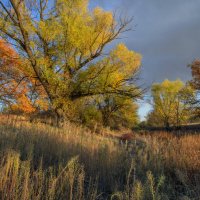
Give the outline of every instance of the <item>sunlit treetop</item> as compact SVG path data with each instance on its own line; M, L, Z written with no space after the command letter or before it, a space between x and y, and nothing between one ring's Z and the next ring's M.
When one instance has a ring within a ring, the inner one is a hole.
M153 111L149 114L150 120L161 121L166 128L167 128L171 125L178 126L182 123L186 122L190 117L190 106L189 99L193 97L194 95L194 91L189 85L185 84L180 80L170 81L166 79L161 83L157 83L153 84L152 88L153 104Z

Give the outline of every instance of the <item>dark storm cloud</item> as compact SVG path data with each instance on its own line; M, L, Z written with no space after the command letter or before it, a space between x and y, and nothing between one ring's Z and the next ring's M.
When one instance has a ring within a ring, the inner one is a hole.
M129 32L124 35L123 43L124 41L129 48L139 52L143 55L143 64L142 73L143 81L147 84L157 81L161 81L167 78L173 80L179 78L185 81L190 79L190 72L187 66L194 59L200 56L200 0L122 0L109 0L111 1L103 0L93 0L92 5L98 5L108 10L117 10L129 16L133 16L134 20L132 24L134 31Z

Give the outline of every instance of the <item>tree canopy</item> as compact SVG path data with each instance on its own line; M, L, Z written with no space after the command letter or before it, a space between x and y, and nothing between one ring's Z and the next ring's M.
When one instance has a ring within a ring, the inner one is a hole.
M190 113L188 99L192 96L194 96L194 92L192 88L189 86L184 84L182 81L178 80L172 81L166 80L161 83L157 83L153 84L152 88L153 106L153 111L149 114L148 119L149 123L159 126L159 125L168 128L171 126L179 126L185 122L187 122L187 120L190 116Z
M141 96L141 90L136 84L136 82L141 63L141 55L128 49L124 44L120 43L115 48L108 51L106 47L113 41L118 38L120 34L128 30L129 19L119 19L118 21L112 12L105 11L98 7L92 10L88 9L88 0L76 0L72 1L68 0L9 0L0 2L0 35L6 43L11 45L7 48L14 52L13 57L17 57L15 65L11 59L9 64L12 68L7 67L6 74L12 74L12 71L20 71L17 78L11 77L16 83L12 87L22 88L23 82L28 91L22 93L34 107L40 107L48 104L49 108L53 109L58 116L64 116L71 110L77 100L82 98L101 97L108 96L123 97L130 100L135 100ZM5 71L2 66L1 72ZM7 88L12 89L7 84ZM5 79L0 82L3 83Z

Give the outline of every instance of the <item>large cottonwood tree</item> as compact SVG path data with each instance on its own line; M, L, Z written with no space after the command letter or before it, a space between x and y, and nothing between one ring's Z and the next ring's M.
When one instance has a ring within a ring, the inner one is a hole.
M63 116L70 108L75 100L83 97L87 97L105 95L117 95L132 99L136 99L141 95L141 91L135 84L136 77L141 63L141 57L138 53L128 50L124 44L119 44L112 50L106 53L105 47L114 40L118 38L121 33L128 30L127 24L131 21L124 19L116 20L112 12L105 11L100 8L96 8L92 10L88 9L88 0L5 0L0 2L0 36L12 45L16 49L19 56L27 65L22 69L29 74L27 77L36 81L34 87L43 87L46 95L52 107L58 116Z

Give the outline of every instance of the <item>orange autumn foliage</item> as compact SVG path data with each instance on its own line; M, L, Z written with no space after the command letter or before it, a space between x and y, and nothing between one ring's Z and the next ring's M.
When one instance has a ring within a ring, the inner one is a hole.
M15 50L5 41L1 39L0 40L0 101L8 105L14 111L19 111L23 112L28 113L34 112L36 110L35 105L30 98L28 94L29 94L31 89L30 84L31 86L35 82L33 78L30 77L31 73L26 65L25 61L21 59ZM42 89L43 88L38 88L38 93L39 93L44 97L45 95Z
M15 111L19 111L19 112L21 111L27 113L31 113L35 111L36 110L32 105L29 99L23 94L22 95L21 94L19 98L18 96L17 103L12 105L11 106L12 110Z
M193 79L191 82L192 86L197 90L200 90L200 59L197 59L193 61L191 65L188 66L190 67L192 71L192 75Z

